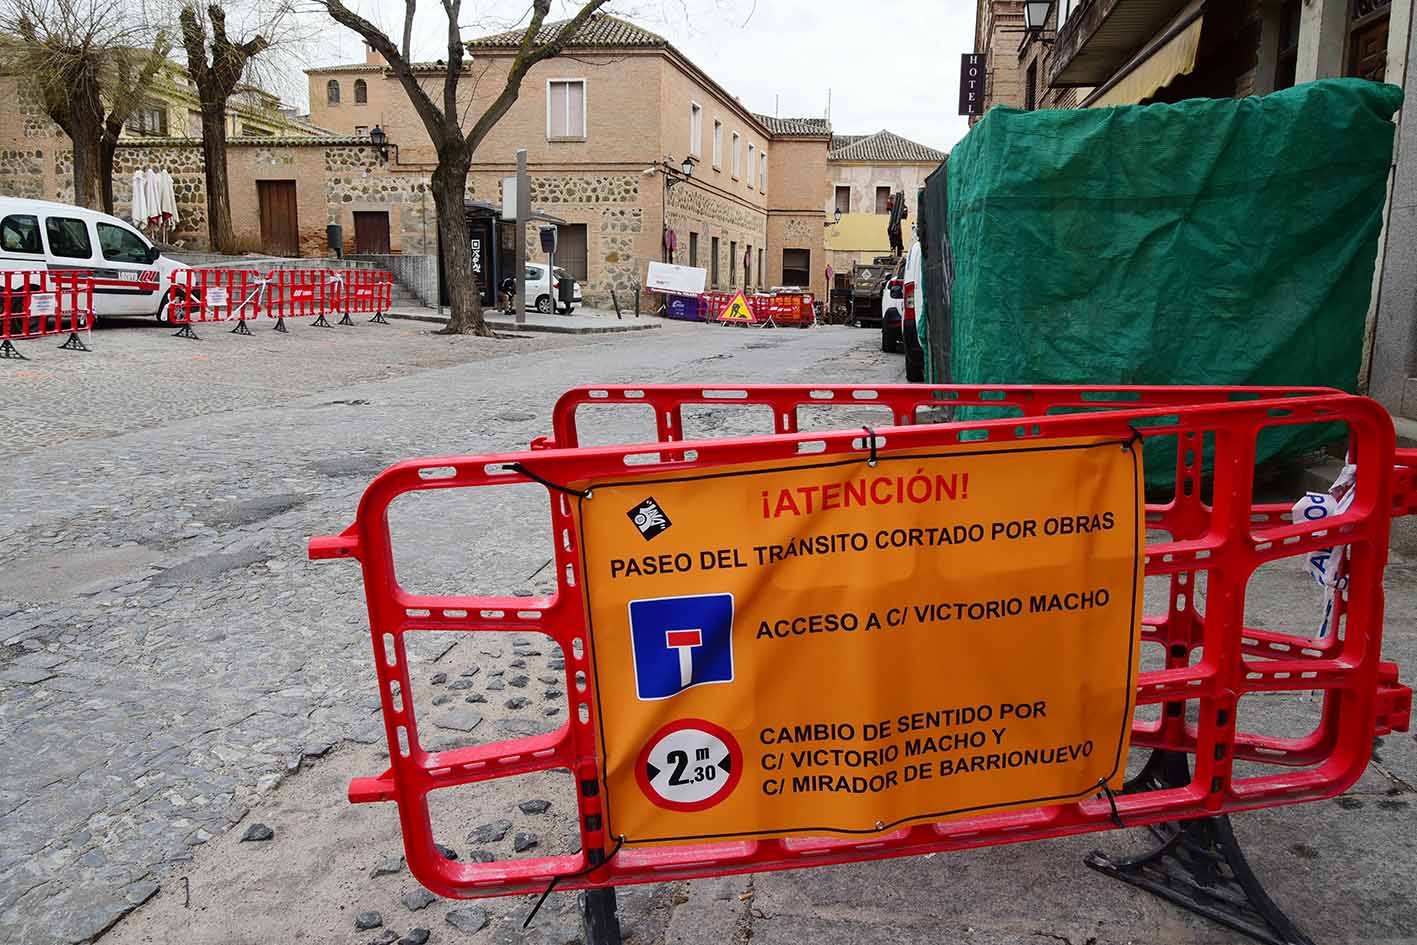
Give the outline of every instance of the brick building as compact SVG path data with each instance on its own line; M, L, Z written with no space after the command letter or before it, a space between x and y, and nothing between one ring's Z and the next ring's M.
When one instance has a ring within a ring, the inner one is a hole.
M587 24L566 55L537 64L526 77L518 100L480 146L469 181L469 198L500 204L502 178L514 174L517 148L529 150L533 207L569 222L561 229L558 262L581 278L588 302L605 304L612 289L626 290L643 280L648 261L667 258L665 232L673 232L675 262L704 266L718 288L805 284L824 297L826 260L822 221L827 199L828 122L821 119L786 119L754 114L661 36L603 13ZM347 252L427 255L436 252L436 225L428 185L435 162L434 150L404 91L379 57L367 52L365 62L308 69L311 107L294 132L267 134L268 129L242 123L229 141L229 178L236 235L243 249L285 255L328 256L325 227L341 224ZM23 77L0 75L0 188L3 192L63 201L73 199L69 141L43 113ZM182 221L175 238L191 247L205 246L206 216L200 145L187 125L170 116L166 133L145 134L119 146L115 183L117 210L128 204L127 177L135 167L166 167L174 177ZM522 34L514 31L472 41L461 94L474 115L496 94ZM663 166L677 167L687 155L696 161L692 179L667 187ZM442 88L443 65L419 64L431 87ZM369 135L376 124L388 135L388 155L373 147Z
M710 286L724 288L805 283L821 294L825 290L822 222L830 129L825 119L780 119L754 114L662 37L619 18L600 13L569 46L573 54L537 63L525 77L519 99L478 147L470 180L471 197L501 204L501 179L514 174L516 150L527 149L533 207L569 222L560 228L557 262L583 281L586 298L601 302L643 280L647 262L667 258L665 235L673 233L673 261L707 268ZM435 157L430 140L400 85L371 49L363 62L308 69L312 122L340 134L363 137L378 125L397 148L387 173L426 181ZM514 31L470 41L472 58L460 88L464 107L476 115L499 91L522 34ZM406 215L366 225L388 226L392 242L416 243L421 217ZM666 188L663 164L677 168L686 156L695 161L693 178ZM380 214L378 199L354 198L342 208L349 213ZM441 88L442 66L422 66L432 87ZM562 25L546 24L545 39Z
M842 212L841 221L826 229L827 260L834 272L834 288L847 289L852 265L858 262L869 262L876 256L889 254L891 250L886 228L889 213L887 201L892 193L905 193L908 207L913 214L918 189L923 187L925 178L946 158L945 153L902 137L886 130L868 135L833 135L827 161L829 184L825 213ZM910 221L906 221L904 241L908 249Z

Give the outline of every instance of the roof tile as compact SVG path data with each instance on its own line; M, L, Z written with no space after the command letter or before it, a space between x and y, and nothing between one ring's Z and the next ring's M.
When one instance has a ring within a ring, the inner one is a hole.
M754 117L776 137L812 136L831 135L830 120L813 118L781 118L754 113Z
M591 16L578 33L567 45L573 48L655 48L669 46L668 41L659 35L620 18L604 13L596 13ZM524 27L470 40L467 45L470 49L518 48L526 31ZM543 23L535 38L537 45L551 42L571 20Z
M886 130L882 130L872 135L834 135L828 160L867 162L898 162L939 163L947 157L946 153L904 138Z

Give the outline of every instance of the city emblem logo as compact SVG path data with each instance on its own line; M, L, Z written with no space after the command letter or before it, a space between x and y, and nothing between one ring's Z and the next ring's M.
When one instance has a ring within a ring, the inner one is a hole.
M627 515L647 541L652 539L669 528L672 523L653 497L649 497L627 512Z
M731 592L630 601L629 618L637 695L642 702L666 699L695 686L733 682L732 628L734 601Z

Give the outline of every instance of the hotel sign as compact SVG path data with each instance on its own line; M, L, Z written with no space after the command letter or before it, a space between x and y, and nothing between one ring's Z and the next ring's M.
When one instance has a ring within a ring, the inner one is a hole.
M983 114L984 108L985 76L987 56L982 53L968 53L962 55L960 81L959 115L978 116Z

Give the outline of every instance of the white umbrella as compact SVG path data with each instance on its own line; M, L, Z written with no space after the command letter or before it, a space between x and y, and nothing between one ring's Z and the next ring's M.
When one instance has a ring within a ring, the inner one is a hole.
M156 224L160 219L162 198L159 173L150 167L146 173L144 184L144 196L147 219L150 224Z
M145 198L145 177L142 168L134 171L132 179L131 212L131 218L137 226L144 227L147 223L147 206Z
M174 229L180 219L176 203L173 179L168 170L164 168L160 174L161 198L160 211L165 218L164 223Z

